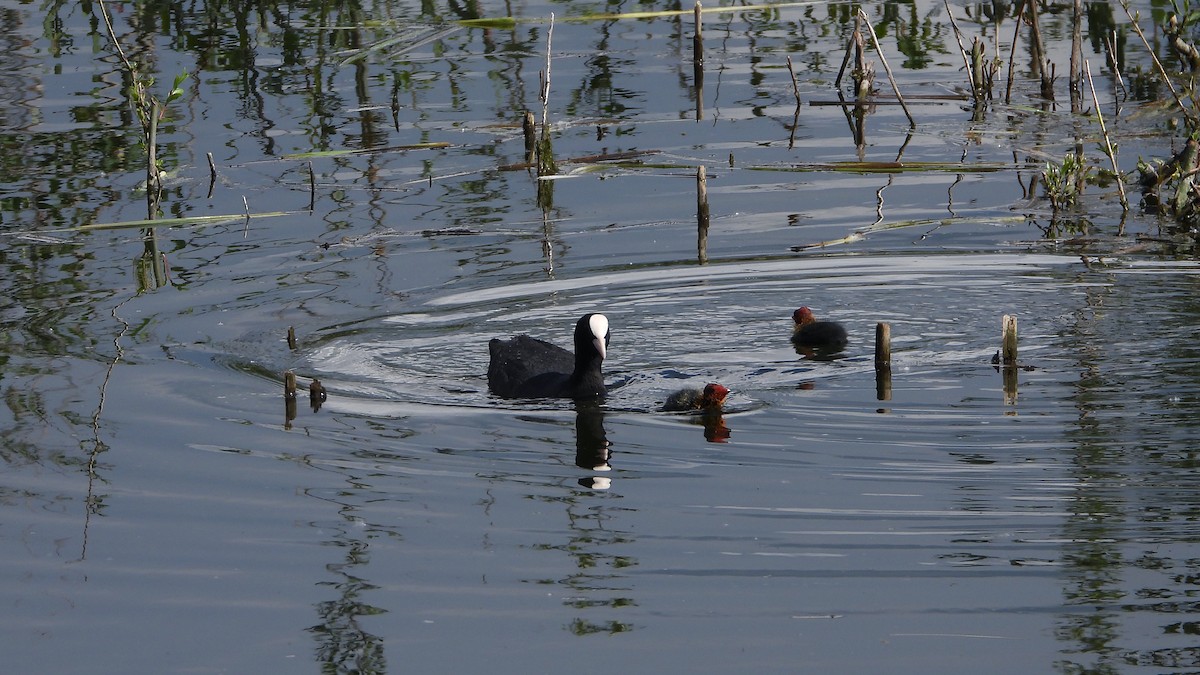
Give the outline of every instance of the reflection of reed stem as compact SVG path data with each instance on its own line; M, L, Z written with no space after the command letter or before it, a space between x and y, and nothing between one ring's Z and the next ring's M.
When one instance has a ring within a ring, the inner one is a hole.
M210 170L210 183L208 193L208 198L212 198L217 177L217 171L214 159L211 152L207 152L206 156Z
M309 209L310 213L315 210L316 188L315 173L312 161L308 161L308 174L310 186L310 196Z
M533 111L525 111L522 122L522 126L524 135L525 151L525 164L533 164L537 147L536 130L536 123Z

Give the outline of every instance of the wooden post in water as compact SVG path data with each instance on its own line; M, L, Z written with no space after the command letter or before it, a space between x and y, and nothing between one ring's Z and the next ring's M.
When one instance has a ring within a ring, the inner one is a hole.
M708 200L706 170L702 164L697 170L697 207L698 237L697 241L698 251L698 262L704 265L707 261L707 240L710 221L710 212Z
M876 327L875 346L875 361L877 396L877 400L886 401L891 399L891 361L890 324L883 322L879 322Z
M287 342L289 349L293 351L297 350L298 345L295 330L293 326L289 326L287 332Z

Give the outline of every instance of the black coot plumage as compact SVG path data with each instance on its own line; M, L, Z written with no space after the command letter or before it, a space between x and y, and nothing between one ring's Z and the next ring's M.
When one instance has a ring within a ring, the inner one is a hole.
M792 342L799 347L817 349L825 351L840 351L847 345L848 337L846 329L839 323L831 321L818 321L807 306L798 308L793 314L793 319L795 324Z
M508 340L492 339L489 344L490 358L488 372L489 389L497 395L506 398L564 398L583 399L603 396L606 392L601 367L606 354L609 338L608 320L603 314L591 313L578 319L574 333L574 354L548 342L522 334Z

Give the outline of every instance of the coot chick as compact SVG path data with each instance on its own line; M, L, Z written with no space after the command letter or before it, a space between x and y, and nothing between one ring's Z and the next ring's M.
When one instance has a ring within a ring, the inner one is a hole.
M804 306L796 310L793 314L793 319L795 323L794 332L791 340L796 346L817 349L825 351L839 351L845 348L848 341L847 331L841 324L831 321L818 321L808 307Z
M692 388L684 389L674 393L667 399L661 410L666 411L702 411L709 412L720 411L723 404L729 393L728 389L722 385L715 383L710 383L704 387L703 391Z
M607 318L603 314L589 313L580 318L576 325L574 335L574 354L550 343L523 334L508 340L492 339L489 344L490 358L488 372L489 387L493 393L505 398L566 398L583 399L603 396L606 392L601 368L609 340L609 327Z

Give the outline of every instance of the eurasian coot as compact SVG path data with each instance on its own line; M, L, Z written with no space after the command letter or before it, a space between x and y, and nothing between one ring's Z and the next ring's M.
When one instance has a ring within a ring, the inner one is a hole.
M808 307L804 306L796 310L793 314L795 324L792 342L799 347L804 347L829 351L835 351L843 349L848 341L847 331L841 324L831 321L818 321Z
M509 340L492 339L489 344L490 358L488 372L489 387L493 393L506 398L567 398L582 399L603 396L606 392L601 367L609 340L609 322L603 314L591 313L580 318L576 325L574 335L574 354L552 344L526 335L519 335Z
M674 393L667 399L662 408L663 411L719 411L729 393L728 389L722 385L715 383L710 383L704 387L703 391L692 388L684 389Z

